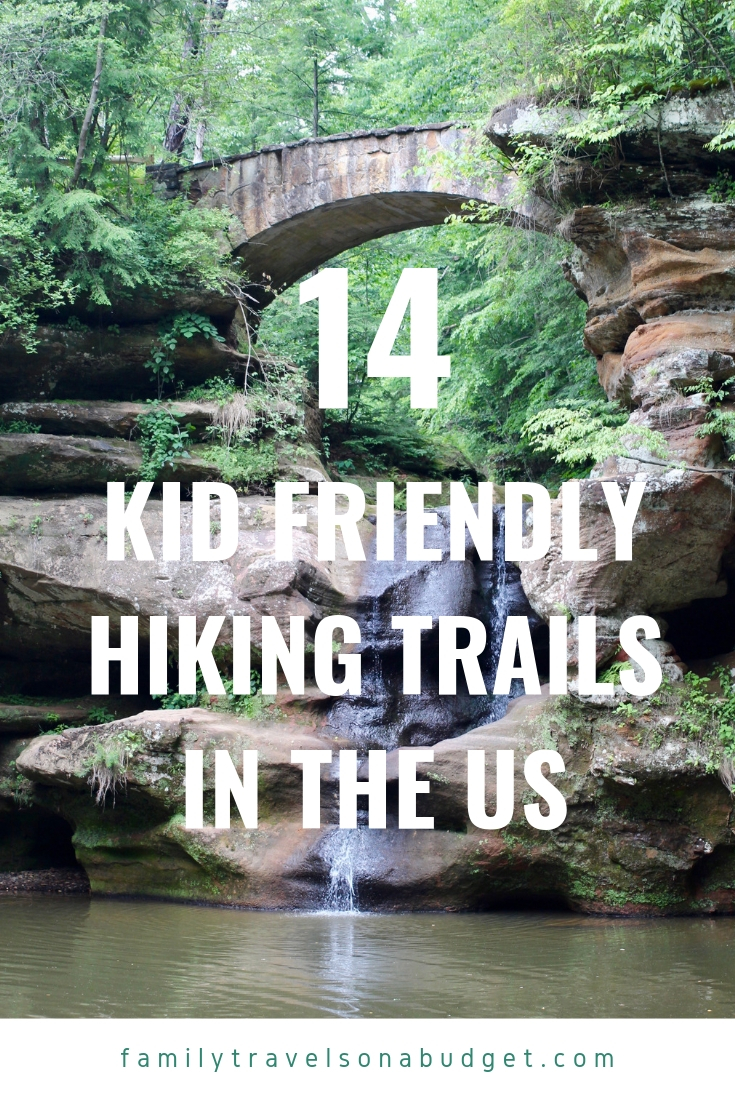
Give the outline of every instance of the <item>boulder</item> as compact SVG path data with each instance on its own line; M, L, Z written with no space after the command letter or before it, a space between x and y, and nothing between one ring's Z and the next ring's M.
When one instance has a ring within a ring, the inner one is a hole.
M60 793L63 806L76 825L73 845L96 893L177 897L267 907L311 905L318 897L309 866L316 832L300 829L302 767L291 763L292 748L337 750L345 744L330 734L321 734L315 723L257 722L201 709L148 712L121 722L37 738L18 756L18 770L33 785ZM252 831L236 825L230 832L213 828L213 749L227 750L236 763L244 748L258 750L260 830ZM205 757L205 829L186 831L182 816L184 789L184 751L202 748ZM322 790L326 816L334 818L336 793L335 774L326 769Z
M715 475L650 466L643 461L609 459L595 472L595 476L580 483L580 545L598 549L596 562L564 562L561 558L561 501L552 502L552 548L543 560L521 563L522 585L535 611L545 619L557 614L595 615L604 621L598 625L598 662L613 656L618 648L617 634L620 623L630 615L645 613L653 615L684 606L696 599L723 596L728 588L721 571L722 554L735 534L730 485ZM645 477L647 485L633 531L633 561L615 561L615 533L600 482L616 480L621 487Z
M316 556L316 498L302 498L309 520L308 529L297 529L294 536L295 558L291 563L276 563L273 557L274 499L256 496L240 498L240 541L237 553L226 562L191 562L191 503L182 501L182 560L175 562L161 562L162 502L150 499L142 518L156 560L107 561L105 497L86 495L37 499L0 496L0 609L4 623L0 646L0 656L20 660L75 658L88 673L90 616L110 615L115 626L120 615L139 615L141 637L147 638L147 617L154 615L196 615L200 628L208 615L226 615L221 643L231 642L229 614L252 615L254 645L259 645L261 615L274 615L287 632L290 615L305 615L310 631L324 615L349 607L357 595L362 564L346 562L338 545L340 557L335 563L320 563ZM373 527L364 521L365 535L372 535Z

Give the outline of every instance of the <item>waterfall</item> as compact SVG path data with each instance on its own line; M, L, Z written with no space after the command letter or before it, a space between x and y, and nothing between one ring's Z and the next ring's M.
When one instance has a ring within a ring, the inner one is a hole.
M540 623L523 594L518 568L504 560L505 507L494 506L494 559L490 562L478 562L469 544L466 561L449 560L449 514L446 508L437 509L438 524L426 528L425 546L441 549L442 559L435 562L406 562L406 516L396 516L394 561L377 561L371 549L365 570L362 596L354 612L361 629L362 689L360 697L344 696L333 703L328 720L336 730L348 732L353 744L363 748L393 748L400 745L430 745L501 717L508 707L508 697L493 697L492 692L507 615L528 615L532 629ZM489 695L469 696L460 673L457 696L438 695L438 616L469 615L484 622L489 642L480 663ZM391 626L392 615L430 615L434 621L434 630L422 633L423 682L421 696L402 695L402 634ZM521 692L521 683L516 681L513 696Z
M357 883L360 873L365 871L365 829L360 827L353 829L333 829L326 837L321 849L321 855L328 868L329 877L324 898L324 908L329 911L347 913L358 913Z

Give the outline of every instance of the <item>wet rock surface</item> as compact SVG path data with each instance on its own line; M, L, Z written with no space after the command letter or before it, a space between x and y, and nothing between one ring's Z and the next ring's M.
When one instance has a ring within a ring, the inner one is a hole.
M467 536L464 561L449 560L449 509L437 509L438 523L426 530L425 547L442 550L441 562L406 562L406 519L400 516L395 523L395 561L376 561L371 545L355 611L361 630L360 651L363 663L363 690L360 697L343 696L333 703L329 715L331 724L348 735L358 747L394 747L398 745L429 745L460 734L478 723L501 717L508 706L508 697L491 695L507 615L527 615L543 670L547 646L543 620L533 612L522 588L518 568L504 559L504 508L494 508L494 549L492 562L479 562ZM472 616L484 625L487 643L479 663L489 695L469 695L462 674L458 678L456 696L439 695L439 661L438 616ZM403 695L403 632L392 626L393 616L430 616L434 625L422 633L423 678L420 695Z
M14 873L0 873L0 894L23 894L27 893L50 894L89 894L90 890L89 880L82 869L55 869L26 871Z

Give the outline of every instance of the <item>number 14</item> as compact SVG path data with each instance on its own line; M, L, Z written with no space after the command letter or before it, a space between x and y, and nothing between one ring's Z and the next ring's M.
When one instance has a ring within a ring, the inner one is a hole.
M450 356L438 356L438 273L436 268L407 268L402 272L367 356L367 377L406 377L410 379L410 400L412 408L434 409L438 402L438 379L450 376ZM343 268L327 268L300 284L300 304L317 299L319 304L319 408L346 408L348 404L348 270ZM410 305L410 354L406 356L393 355L392 350L406 311Z

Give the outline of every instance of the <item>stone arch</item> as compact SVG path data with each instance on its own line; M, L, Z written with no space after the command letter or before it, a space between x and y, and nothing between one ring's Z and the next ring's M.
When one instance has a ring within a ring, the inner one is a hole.
M471 199L509 208L520 226L549 230L557 219L550 205L536 196L515 200L516 177L508 174L492 181L475 182L452 174L452 158L436 157L440 153L462 156L475 139L472 131L449 122L415 127L406 126L309 139L186 168L171 168L163 177L169 191L183 190L196 202L231 211L237 221L230 235L234 251L245 260L252 280L279 291L342 252L373 239L415 227L441 224Z

